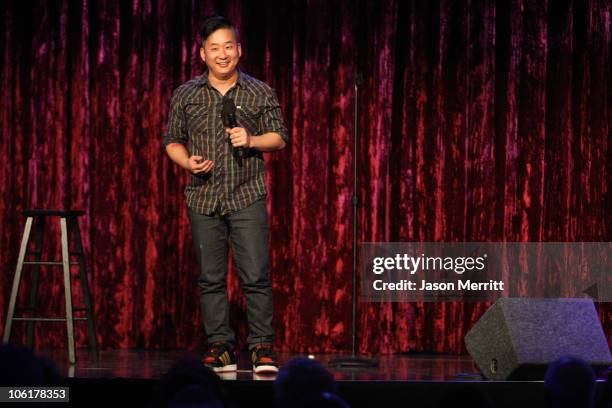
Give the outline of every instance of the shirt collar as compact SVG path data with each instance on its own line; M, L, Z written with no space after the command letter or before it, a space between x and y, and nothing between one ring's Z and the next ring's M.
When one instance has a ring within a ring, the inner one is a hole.
M205 71L203 74L198 77L197 78L196 83L200 86L209 85L208 75L208 71ZM238 73L238 77L236 83L237 86L244 87L246 84L246 80L242 71L238 69L237 71Z

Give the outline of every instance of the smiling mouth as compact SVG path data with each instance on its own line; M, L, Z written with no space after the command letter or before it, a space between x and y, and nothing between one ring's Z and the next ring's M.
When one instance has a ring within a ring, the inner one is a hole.
M217 62L217 65L224 68L228 66L229 66L230 62L228 61L226 62Z

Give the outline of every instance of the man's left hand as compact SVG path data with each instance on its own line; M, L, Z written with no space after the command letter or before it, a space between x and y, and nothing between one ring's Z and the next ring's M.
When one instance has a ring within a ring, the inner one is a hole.
M226 131L228 133L233 147L238 148L236 147L251 148L251 137L244 128L238 127L233 128L227 128Z

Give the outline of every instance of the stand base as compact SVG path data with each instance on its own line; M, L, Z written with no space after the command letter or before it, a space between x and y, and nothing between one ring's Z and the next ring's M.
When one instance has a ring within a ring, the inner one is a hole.
M371 368L378 367L379 363L378 360L370 358L360 357L353 355L354 356L343 357L332 360L329 363L330 366L338 368Z

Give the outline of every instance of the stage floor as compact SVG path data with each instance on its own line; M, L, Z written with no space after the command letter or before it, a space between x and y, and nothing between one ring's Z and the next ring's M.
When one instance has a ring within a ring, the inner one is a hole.
M460 392L466 389L476 389L490 401L492 407L547 407L546 392L542 381L488 381L482 377L469 356L440 355L436 354L401 354L378 356L378 367L370 368L346 369L334 368L332 361L343 356L336 354L318 354L314 357L331 371L338 383L339 394L348 401L352 408L377 406L382 407L438 407L444 395ZM54 361L70 387L71 406L96 405L107 406L119 403L127 403L131 406L154 407L161 377L177 361L183 359L200 359L203 354L189 351L107 350L101 352L99 361L95 362L88 350L77 350L77 365L69 366L66 350L38 351ZM250 369L248 355L245 351L239 357L239 371L222 376L224 389L233 407L273 406L272 383L276 376L256 376ZM300 355L279 353L280 364ZM603 382L597 385L598 393L603 393Z
M467 356L437 355L429 354L407 354L385 355L376 358L379 366L372 368L361 368L357 369L335 368L333 361L343 356L338 354L317 354L313 357L330 370L338 381L441 381L482 380L471 358ZM177 361L183 359L201 359L204 354L188 351L110 350L101 351L99 361L95 362L89 350L77 350L77 365L71 366L67 360L67 353L63 350L39 352L54 361L63 376L74 378L111 378L158 379ZM248 353L244 352L238 358L238 371L234 373L226 373L221 376L225 380L274 380L275 376L258 376L251 372ZM306 355L278 353L281 364L295 357L306 357Z

